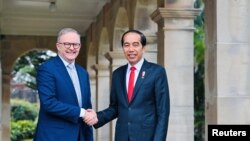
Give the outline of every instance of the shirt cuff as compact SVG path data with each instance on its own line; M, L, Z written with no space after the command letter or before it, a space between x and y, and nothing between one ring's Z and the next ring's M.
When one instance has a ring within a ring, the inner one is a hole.
M80 113L80 117L84 118L85 114L85 109L81 108Z

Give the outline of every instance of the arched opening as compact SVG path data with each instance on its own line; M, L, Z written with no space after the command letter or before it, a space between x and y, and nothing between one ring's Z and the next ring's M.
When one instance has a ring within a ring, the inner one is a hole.
M18 57L13 65L11 73L10 88L10 107L11 126L10 137L12 141L26 139L32 139L35 129L38 114L39 106L39 99L37 94L36 85L36 73L38 68L40 64L52 57L56 56L56 53L49 50L31 50Z

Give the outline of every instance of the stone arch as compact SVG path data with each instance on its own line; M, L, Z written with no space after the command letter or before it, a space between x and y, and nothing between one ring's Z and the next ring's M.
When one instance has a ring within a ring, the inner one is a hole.
M100 39L98 45L98 56L97 63L100 64L105 65L109 65L110 62L105 58L105 53L110 51L110 46L108 33L106 28L103 28L100 33L101 33L100 35Z
M87 53L88 51L87 56L87 72L88 70L89 74L92 74L91 69L92 71L92 64L93 66L96 62L96 49L95 49L93 44L92 41L89 45L88 49Z
M147 39L147 42L146 51L144 55L145 58L149 61L157 63L157 34L156 36L157 30L157 25L150 17L150 16L157 7L157 0L137 0L135 6L134 20L134 28L144 33Z
M110 51L110 45L108 33L107 29L105 27L100 30L100 36L97 48L98 49L97 52L97 64L95 64L94 68L96 71L96 110L99 111L104 109L108 107L109 103L109 99L110 87L110 62L105 56L106 53ZM109 141L111 135L109 134L111 129L111 124L109 123L105 125L102 128L98 129L97 134L97 140Z
M90 81L91 97L92 107L96 112L97 110L97 87L96 82L97 84L96 79L96 72L93 68L93 67L96 63L97 60L96 59L97 57L96 56L97 52L96 54L96 48L94 48L94 46L92 42L90 42L88 48L87 54L87 58L85 59L87 59L86 63L87 61L87 65L86 67L89 74ZM94 140L97 140L95 139L97 134L96 135L96 130L92 130L94 131Z
M32 49L46 49L50 50L55 51L55 46L56 38L54 37L50 37L28 36L4 36L4 37L1 41L1 59L2 81L2 90L0 107L1 117L1 129L2 133L0 136L1 140L6 140L6 141L10 140L10 87L11 73L12 67L18 57Z
M121 50L121 41L120 43L121 36L127 29L128 31L129 25L129 21L128 14L125 8L124 7L120 7L117 11L117 14L115 18L114 30L113 39L113 48L110 50L114 51L117 50Z
M53 51L46 49L40 49L34 48L30 50L28 50L19 55L18 59L17 57L16 59L13 63L11 68L10 85L10 90L12 90L14 88L19 88L17 87L21 86L21 89L19 90L22 90L27 87L25 84L22 84L20 85L20 82L18 82L13 79L15 76L16 75L12 75L12 73L14 69L15 65L17 65L20 58L23 57L27 56L31 53L35 53L44 52L45 54L45 51L47 55L52 57L57 55L56 54L54 51ZM29 96L20 95L16 97L23 99L23 98L30 101L31 102L37 102L35 103L39 104L39 101L36 89L28 88L33 91L32 94L28 92L29 94ZM10 98L15 98L15 97L13 94L12 96L13 92L10 92ZM38 69L37 68L37 65L40 65L38 64L34 65L34 70ZM38 57L37 54L33 54L37 56L32 56L36 58ZM29 65L28 63L27 65Z
M154 35L157 31L157 25L150 17L150 16L157 8L157 0L137 0L135 5L134 22L134 28L143 31L145 33L154 33Z
M92 41L89 45L88 49L87 58L87 67L86 67L89 74L90 80L91 90L91 94L92 108L96 110L96 72L93 68L93 65L95 65L97 60L96 59L96 48L95 50L93 43L92 45Z

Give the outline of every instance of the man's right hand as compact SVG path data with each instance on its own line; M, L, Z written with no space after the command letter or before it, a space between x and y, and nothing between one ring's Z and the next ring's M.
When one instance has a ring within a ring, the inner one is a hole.
M98 121L97 115L95 111L92 109L87 109L85 112L84 119L83 117L84 122L90 126L91 126L97 123Z

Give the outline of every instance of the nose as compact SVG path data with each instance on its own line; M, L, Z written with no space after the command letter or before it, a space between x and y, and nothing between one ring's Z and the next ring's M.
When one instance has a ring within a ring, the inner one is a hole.
M69 50L70 49L75 49L74 46L74 44L70 44Z
M129 51L134 51L134 46L132 45L131 44L128 48Z

